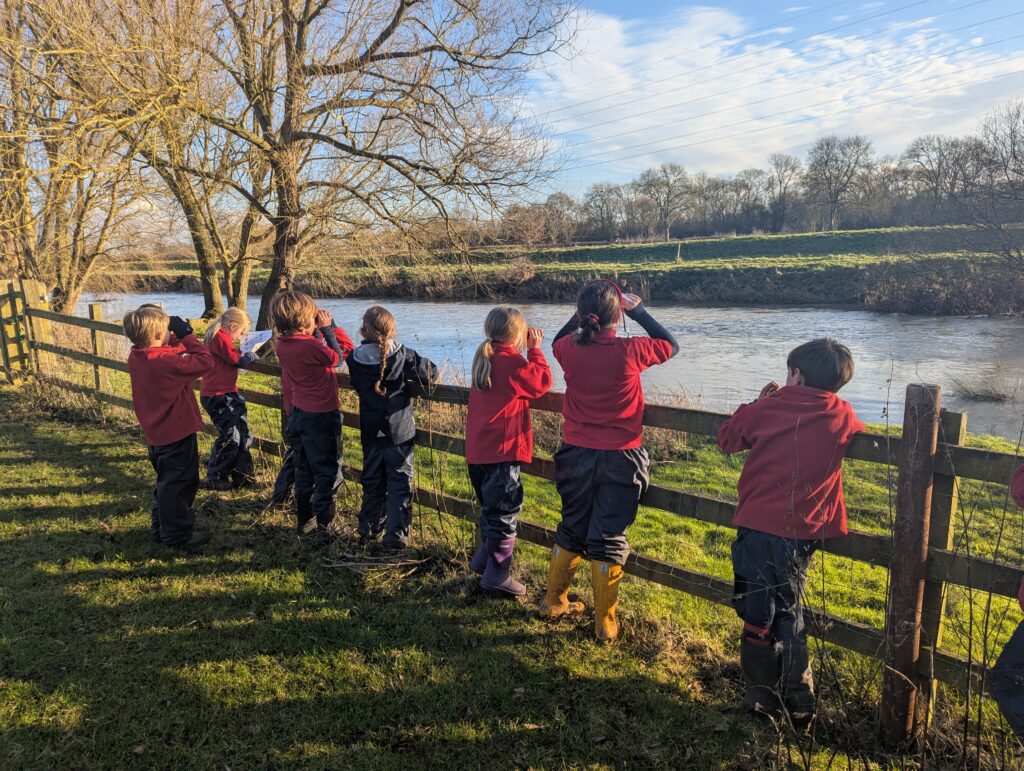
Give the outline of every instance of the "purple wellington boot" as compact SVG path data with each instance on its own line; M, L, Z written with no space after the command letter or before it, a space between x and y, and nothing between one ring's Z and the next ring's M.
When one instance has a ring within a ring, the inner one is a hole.
M510 576L510 570L516 537L501 539L487 539L485 545L487 556L487 564L480 582L481 588L488 592L497 593L513 596L524 596L527 588Z
M481 540L474 553L469 563L470 569L476 574L481 575L484 573L487 565L488 552L487 551L487 541Z

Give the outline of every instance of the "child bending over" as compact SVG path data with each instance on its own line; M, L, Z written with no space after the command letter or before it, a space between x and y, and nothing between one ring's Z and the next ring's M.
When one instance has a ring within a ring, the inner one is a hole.
M482 575L481 585L486 591L515 596L524 596L527 589L510 575L518 518L525 495L520 477L520 464L532 462L533 442L530 402L551 390L552 372L540 348L544 333L540 329L528 328L521 311L509 306L499 306L490 311L484 322L485 341L479 346L474 357L466 429L466 459L473 488L481 505L480 526L482 541L471 561L471 568Z
M151 517L151 533L154 541L173 548L189 548L202 545L210 539L206 534L194 530L194 514L192 507L199 484L199 462L197 436L203 425L192 387L196 378L206 375L214 367L212 355L192 333L191 325L179 317L170 317L159 307L148 305L126 313L123 319L124 332L133 344L127 361L131 383L133 408L146 439L149 459L156 473L156 482ZM177 341L171 344L172 333Z
M799 346L788 355L786 387L770 382L754 402L739 407L717 432L718 446L727 453L749 450L738 484L739 501L733 523L739 529L731 550L736 587L732 604L744 623L741 640L741 664L748 690L743 705L756 712L780 718L784 707L795 725L805 725L813 718L816 707L801 600L811 556L823 540L847 534L846 511L842 483L842 461L855 434L865 429L849 403L835 395L854 375L854 360L848 348L833 339L817 339Z
M358 528L360 538L365 543L384 535L382 544L388 548L404 548L408 543L411 529L415 426L413 407L414 398L437 379L438 369L433 363L397 341L395 317L382 306L371 306L364 315L360 332L363 341L347 358L351 385L359 397L363 465L361 476L363 496Z

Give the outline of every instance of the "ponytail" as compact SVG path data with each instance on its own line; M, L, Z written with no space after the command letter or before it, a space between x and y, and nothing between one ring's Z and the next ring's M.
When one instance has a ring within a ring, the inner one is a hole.
M491 361L493 354L493 345L491 339L486 339L478 347L474 356L472 367L472 383L473 387L479 390L489 390L491 386L491 377L492 365Z
M608 280L598 279L585 286L578 296L576 320L579 326L574 338L578 345L586 345L592 342L595 335L605 328L612 327L618 322L622 314L622 306L621 291L618 286Z
M525 349L527 340L527 324L525 318L517 308L510 306L497 306L490 311L485 319L484 326L485 339L480 345L475 353L472 368L472 386L479 390L488 390L491 386L492 359L494 352L494 344L499 343L511 346L521 351Z
M204 343L207 347L211 344L217 333L226 326L238 327L242 330L243 334L247 333L251 326L251 322L246 312L240 308L232 307L226 310L210 323L204 335Z

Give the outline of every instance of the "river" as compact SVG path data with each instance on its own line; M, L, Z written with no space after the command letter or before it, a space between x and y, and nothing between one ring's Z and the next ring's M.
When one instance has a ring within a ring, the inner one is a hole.
M651 369L643 376L650 400L682 399L686 405L726 411L754 397L765 382L786 378L785 355L795 346L814 337L833 336L850 346L856 361L856 376L840 393L853 404L864 423L902 422L903 391L908 382L938 383L944 387L943 405L948 409L969 412L968 429L973 433L995 434L1017 442L1024 416L1024 392L1007 402L983 402L962 400L951 391L952 379L994 379L1014 387L1024 375L1024 318L991 318L925 317L813 308L783 308L651 306L651 313L679 338L681 353L667 364ZM465 382L475 348L482 338L482 322L491 305L482 303L387 300L383 303L396 315L401 341L445 367L445 380ZM99 294L83 298L80 314L86 302L104 302L104 318L119 319L124 312L144 302L158 302L171 314L195 317L203 310L201 295L179 293ZM547 335L544 348L556 373L556 387L562 387L561 374L550 353L550 339L571 315L571 305L534 303L519 305L532 325L541 327ZM356 298L319 301L355 339L361 314L374 301ZM636 324L627 322L627 334L643 334ZM249 313L255 319L259 298L250 301Z

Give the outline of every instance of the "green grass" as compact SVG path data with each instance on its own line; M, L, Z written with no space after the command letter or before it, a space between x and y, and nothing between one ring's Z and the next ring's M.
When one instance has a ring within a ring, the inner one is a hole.
M823 722L812 748L728 712L739 688L735 656L736 617L729 609L630 578L621 592L625 634L620 645L596 648L587 622L547 627L530 613L542 588L546 554L530 544L519 549L517 572L532 591L529 603L492 603L482 598L465 570L462 550L472 537L467 523L427 510L418 511L416 562L357 574L297 549L286 517L260 513L266 490L223 496L200 492L199 521L214 532L214 543L202 556L174 558L148 542L149 470L137 432L118 410L102 414L103 423L84 422L78 407L57 414L27 409L24 392L0 390L0 410L11 417L0 426L0 557L8 568L0 584L2 661L0 757L16 767L166 765L173 753L197 767L310 766L404 767L414 763L470 767L488 764L540 767L625 765L730 768L772 764L777 752L808 752L810 767L889 765L874 740L879 664L815 642ZM728 579L731 531L644 508L629 536L635 550ZM826 554L814 562L808 601L840 616L878 627L883 624L886 571ZM975 552L1019 562L1024 522L1005 508L1005 488L965 482L958 528ZM706 440L691 436L656 451L655 481L731 498L743 459L725 458ZM1013 602L996 599L992 627L983 635L984 601L953 591L945 649L994 652L1018 618ZM884 466L849 462L846 475L853 527L874 532L888 531L891 482ZM462 459L418 449L419 483L469 498ZM526 519L551 526L558 521L558 500L551 484L528 477ZM935 724L954 733L963 707L958 695L942 688ZM275 412L252 405L249 415L257 435L277 437ZM446 430L453 417L424 406L419 422ZM273 393L274 380L245 373L242 386ZM358 441L347 431L346 459L358 466ZM127 393L125 376L110 372L112 392ZM70 368L63 374L91 383L89 368ZM343 490L343 507L350 518L356 489ZM261 482L270 483L273 459L262 459ZM581 577L576 588L589 600L589 582ZM998 440L984 439L986 447L1013 450Z

